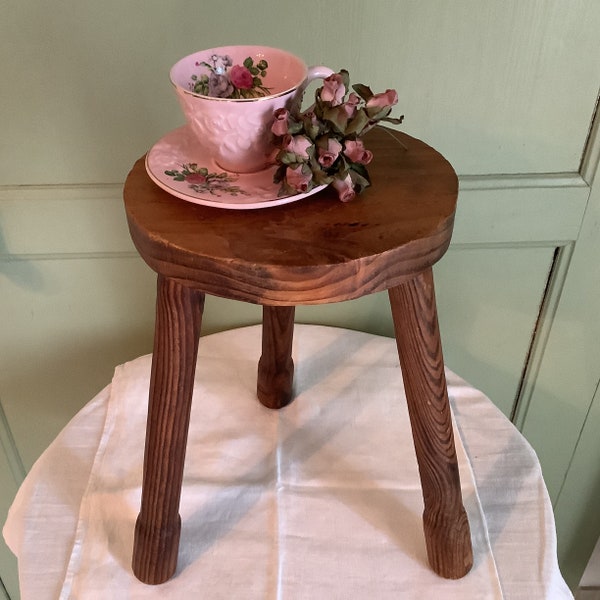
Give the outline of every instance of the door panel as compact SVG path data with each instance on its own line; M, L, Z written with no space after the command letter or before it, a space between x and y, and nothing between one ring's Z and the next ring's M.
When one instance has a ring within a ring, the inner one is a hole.
M8 600L18 600L19 596L19 591L17 569L17 561L15 557L5 544L3 539L0 535L0 599L4 600L5 596ZM12 475L10 465L7 458L4 445L0 443L0 532L6 519L7 513L13 498L17 491L17 485Z
M154 308L154 276L137 257L127 258L24 260L0 263L4 279L0 310L12 316L4 324L0 344L0 397L20 455L27 469L75 413L111 380L114 365L151 351Z
M8 594L8 592L3 584L3 582L0 578L0 599L3 600L11 600L11 599ZM14 595L13 600L17 600L19 596L15 596Z
M520 386L524 367L536 325L538 314L554 255L554 248L496 248L492 249L451 250L435 270L439 302L439 318L447 365L476 387L482 390L510 418Z

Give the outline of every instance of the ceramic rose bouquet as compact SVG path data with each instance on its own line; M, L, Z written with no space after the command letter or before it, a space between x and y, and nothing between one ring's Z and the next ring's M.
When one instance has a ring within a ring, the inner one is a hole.
M274 182L281 184L279 195L288 195L307 192L317 185L330 184L335 188L342 202L349 201L371 184L366 166L372 161L372 154L364 145L361 137L381 121L399 124L404 118L390 118L391 109L397 102L396 90L389 89L382 93L374 94L369 87L361 84L353 85L351 93L348 71L342 70L324 79L323 87L316 90L314 104L303 112L291 112L286 109L277 109L271 128L277 150L275 160L279 166L274 175Z

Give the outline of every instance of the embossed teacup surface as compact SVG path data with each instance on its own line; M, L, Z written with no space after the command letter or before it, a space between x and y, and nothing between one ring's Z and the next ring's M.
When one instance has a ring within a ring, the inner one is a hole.
M208 150L215 161L224 170L241 173L258 171L269 165L273 154L270 127L275 109L284 107L290 109L295 102L299 103L306 86L312 79L328 77L333 71L325 67L312 67L308 69L301 59L284 50L262 46L226 46L197 52L183 58L172 67L170 76L188 124L200 143Z

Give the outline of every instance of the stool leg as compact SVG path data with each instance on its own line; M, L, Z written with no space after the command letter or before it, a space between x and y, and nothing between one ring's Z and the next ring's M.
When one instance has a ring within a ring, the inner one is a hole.
M294 364L291 356L294 324L295 307L279 306L263 306L262 354L258 366L257 395L261 403L268 408L277 409L284 407L292 401L292 395Z
M170 579L176 568L181 524L179 506L199 335L205 294L180 284L176 281L159 275L158 280L155 333L146 436L141 507L136 523L132 565L135 576L146 584L158 584Z
M434 571L445 578L456 579L463 577L471 568L473 561L469 523L463 504L444 369L436 306L432 270L428 269L409 281L389 290L389 295L399 356L402 370L424 500L423 523L429 562Z

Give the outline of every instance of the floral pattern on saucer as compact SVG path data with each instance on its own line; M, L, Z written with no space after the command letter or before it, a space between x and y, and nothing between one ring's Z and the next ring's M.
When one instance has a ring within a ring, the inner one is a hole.
M152 146L146 156L146 170L152 181L168 193L183 200L197 204L226 209L258 209L276 206L298 201L324 189L325 185L316 187L305 193L292 194L288 196L279 195L280 185L273 181L276 166L252 173L235 173L224 170L214 159L206 149L198 144L197 138L186 125L168 133Z
M250 195L238 186L231 184L237 180L237 177L225 172L217 173L211 172L205 167L200 167L195 163L181 164L181 170L165 170L165 174L176 181L188 183L190 189L197 193L207 192L216 196L221 196L225 193L235 197L239 194L246 195Z

